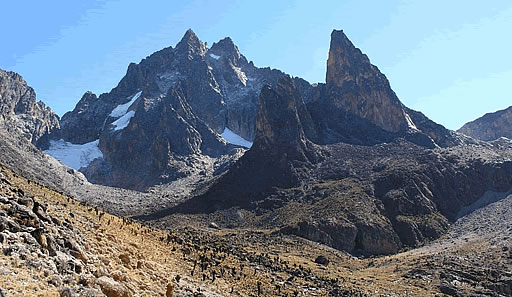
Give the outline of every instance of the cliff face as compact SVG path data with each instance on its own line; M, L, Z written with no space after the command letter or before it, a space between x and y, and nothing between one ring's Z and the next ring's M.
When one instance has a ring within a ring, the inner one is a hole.
M465 124L457 131L459 132L477 139L485 141L490 141L495 140L501 137L512 139L512 107L492 113L488 113L481 117Z
M35 145L44 148L48 146L48 135L54 131L59 129L59 120L57 115L41 101L36 102L36 93L32 88L28 86L24 79L17 73L0 70L0 121L7 128L14 133L20 134L30 142Z
M371 64L367 56L352 44L342 30L334 30L331 35L331 41L327 65L326 84L329 100L335 107L349 111L386 131L393 132L405 131L408 127L408 123L406 117L402 104L390 87L389 83L386 77L381 73L377 67Z
M444 147L460 144L459 137L452 132L433 122L422 114L408 108L402 104L392 89L385 75L381 73L377 67L371 64L369 58L351 43L343 31L334 30L331 35L331 40L327 64L326 83L320 84L307 96L305 102L317 129L317 136L311 139L317 144L330 144L342 142L356 144L374 144L392 141L399 138L404 138L418 145L431 148L439 146Z

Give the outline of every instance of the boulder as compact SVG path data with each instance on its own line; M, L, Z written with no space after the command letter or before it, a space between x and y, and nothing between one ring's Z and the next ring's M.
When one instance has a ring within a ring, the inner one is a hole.
M315 259L315 263L325 266L328 266L329 262L329 261L325 256L321 255L319 256Z
M102 276L102 277L96 279L96 284L99 285L103 293L108 297L131 297L132 295L128 288L124 285L116 281L111 278L106 276Z

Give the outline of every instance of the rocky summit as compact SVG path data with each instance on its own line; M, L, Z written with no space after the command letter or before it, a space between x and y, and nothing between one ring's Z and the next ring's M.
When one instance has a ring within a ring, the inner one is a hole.
M367 56L354 46L342 31L334 30L331 35L331 41L327 65L326 85L328 90L329 98L334 106L351 112L358 116L383 129L390 132L397 132L406 130L409 126L413 127L415 125L410 121L410 117L405 111L401 103L394 92L390 88L389 83L385 76L379 71L377 67L371 64Z
M0 69L0 124L14 133L22 135L30 142L43 148L49 147L49 134L59 129L59 119L57 115L41 101L36 102L36 93L25 81L19 74L12 72L8 72Z
M491 141L499 139L501 136L512 140L512 107L508 107L508 108L491 113L488 113L481 117L465 124L457 131L474 138L486 141Z
M455 133L402 104L383 73L339 30L332 31L325 83L313 84L275 69L258 67L246 58L228 36L209 47L189 29L175 47L165 48L130 66L116 88L99 96L87 91L72 110L59 119L51 110L35 100L35 92L17 73L0 71L0 296L37 295L51 296L411 296L511 296L510 212L512 197L512 144L507 133L508 109L485 116Z

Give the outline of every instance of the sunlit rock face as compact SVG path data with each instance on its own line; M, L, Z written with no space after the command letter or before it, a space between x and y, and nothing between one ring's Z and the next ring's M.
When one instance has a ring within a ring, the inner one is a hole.
M41 101L37 102L35 92L26 82L21 75L14 72L4 71L0 69L0 123L11 129L13 133L21 134L25 138L33 144L43 148L47 148L49 144L49 134L59 129L59 118L54 112Z
M387 131L394 132L404 131L407 127L407 123L401 103L391 88L385 75L381 73L377 67L371 64L367 56L352 44L342 30L334 30L331 35L331 41L327 65L326 83L330 100L334 105L349 111L365 119Z
M471 122L466 123L463 127L457 131L459 132L472 137L478 139L486 141L492 141L497 139L501 137L505 137L512 140L512 107L509 108L492 113L488 113L481 117Z

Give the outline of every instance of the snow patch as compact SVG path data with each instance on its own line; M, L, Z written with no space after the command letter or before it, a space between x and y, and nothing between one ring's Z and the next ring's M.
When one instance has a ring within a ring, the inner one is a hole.
M210 53L209 56L214 59L217 60L219 60L220 56Z
M100 140L96 140L88 143L82 144L72 144L61 139L56 141L54 140L50 140L50 145L49 149L43 152L51 156L60 161L69 167L78 170L83 167L87 167L94 159L99 158L103 158L103 155L101 151L98 146Z
M417 128L412 120L408 114L409 113L404 112L404 115L407 122L408 127L413 130L418 131L419 129Z
M127 112L130 107L141 95L142 91L140 91L131 97L133 98L128 102L124 104L118 105L110 114L110 116L115 118L124 116Z
M253 142L248 141L243 138L239 135L227 128L225 128L223 132L220 135L226 142L237 145L242 146L246 148L250 148L252 146Z
M115 121L111 124L114 126L114 131L122 130L123 129L127 127L130 122L131 118L135 115L135 111L131 110Z

